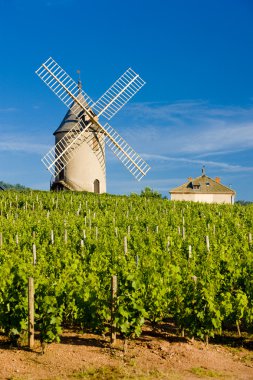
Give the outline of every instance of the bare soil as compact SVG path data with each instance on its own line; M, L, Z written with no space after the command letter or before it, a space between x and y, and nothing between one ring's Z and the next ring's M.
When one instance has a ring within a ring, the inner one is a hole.
M226 342L212 343L207 346L201 341L190 341L162 331L153 331L150 327L146 326L140 338L129 342L125 348L122 340L118 339L116 344L111 348L109 338L87 333L83 334L67 330L61 335L61 343L47 344L43 354L40 342L36 339L35 349L31 351L24 347L20 348L12 347L5 336L0 336L0 379L18 380L67 379L97 379L101 380L132 379L144 380L161 379L177 380L184 379L190 380L199 379L229 379L242 380L253 379L253 343L251 339L245 340L227 339ZM231 341L234 347L230 346Z

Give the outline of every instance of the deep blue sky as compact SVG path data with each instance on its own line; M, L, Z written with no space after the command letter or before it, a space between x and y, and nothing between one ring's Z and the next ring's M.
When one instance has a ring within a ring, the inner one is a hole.
M77 79L76 69L80 69L84 90L95 100L130 66L141 75L147 83L133 99L110 123L149 163L153 169L141 183L136 182L123 166L108 151L107 168L108 192L115 193L138 192L147 185L168 196L168 190L185 182L187 178L200 175L202 164L206 166L207 175L213 177L220 176L223 183L237 191L237 199L253 200L253 163L253 5L252 0L102 0L83 1L74 0L0 0L0 31L1 41L0 84L0 180L12 183L20 183L37 189L48 189L50 176L39 160L54 142L52 134L64 116L66 108L33 72L51 55L73 78Z

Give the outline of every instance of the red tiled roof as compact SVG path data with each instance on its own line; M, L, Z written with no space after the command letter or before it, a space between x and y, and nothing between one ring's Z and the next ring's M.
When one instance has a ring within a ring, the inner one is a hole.
M202 175L202 176L194 178L180 186L170 190L170 193L200 193L204 194L213 193L218 193L235 194L235 191L205 175Z

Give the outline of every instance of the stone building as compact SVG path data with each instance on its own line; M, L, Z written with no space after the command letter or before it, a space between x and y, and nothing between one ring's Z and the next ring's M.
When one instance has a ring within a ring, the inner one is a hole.
M78 123L81 117L83 125L88 124L89 126L84 134L84 140L80 146L72 152L64 154L60 151L56 152L56 157L62 153L62 158L57 165L61 165L61 162L68 161L67 165L62 167L58 175L52 179L51 186L51 190L66 190L85 191L97 193L102 193L106 192L106 179L105 156L105 147L104 136L102 132L96 125L92 124L86 115L77 117L72 110L73 104L68 111L60 125L54 133L55 139L55 146L60 140L64 141L64 137L71 129L73 136L71 138L75 139L80 132L81 125ZM69 154L74 155L71 160L67 159ZM71 140L67 143L71 145ZM80 93L78 96L82 96Z
M194 178L188 178L188 181L182 185L171 190L170 189L171 200L185 201L200 202L209 203L230 204L234 204L235 195L235 191L225 185L221 184L219 176L214 179L209 177L205 174L205 170L203 167L201 176Z

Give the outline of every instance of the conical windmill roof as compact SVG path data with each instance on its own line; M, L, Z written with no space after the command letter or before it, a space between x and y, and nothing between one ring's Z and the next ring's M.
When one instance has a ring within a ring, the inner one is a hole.
M73 113L72 109L75 103L73 102L62 121L58 128L57 128L53 134L55 135L58 133L67 132L73 128L78 122L78 120L77 116ZM80 93L77 98L83 103L85 101L81 93ZM78 125L77 127L77 131L80 129Z
M58 133L67 132L73 128L76 123L77 125L78 120L76 116L72 111L73 110L69 109L62 121L58 128L57 128L53 134L55 135ZM79 127L77 127L77 130L79 130Z

